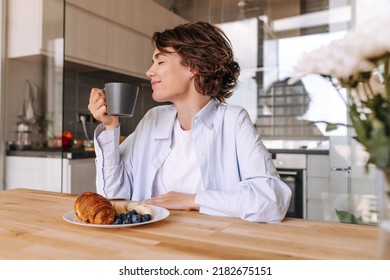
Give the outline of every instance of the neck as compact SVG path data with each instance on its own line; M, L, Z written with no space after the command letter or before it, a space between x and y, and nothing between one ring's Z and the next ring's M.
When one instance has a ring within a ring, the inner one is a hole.
M196 98L196 100L191 100L194 102L186 102L182 104L175 104L177 111L178 120L182 129L185 130L190 130L192 127L192 120L195 115L210 101L210 97L201 95L199 93L199 97Z

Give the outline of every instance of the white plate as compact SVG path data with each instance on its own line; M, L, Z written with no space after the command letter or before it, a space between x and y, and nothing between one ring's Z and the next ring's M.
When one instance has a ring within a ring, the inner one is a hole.
M143 225L160 221L168 217L170 213L167 209L161 207L150 205L148 206L152 208L154 216L153 219L145 222L140 223L128 224L108 224L110 225L102 224L94 224L81 221L75 214L76 213L72 210L64 214L63 217L64 220L70 223L78 225L91 227L110 228L116 228L131 227Z

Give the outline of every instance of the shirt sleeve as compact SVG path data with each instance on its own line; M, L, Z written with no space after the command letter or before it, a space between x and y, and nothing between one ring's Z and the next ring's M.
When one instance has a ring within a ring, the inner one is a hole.
M96 158L95 162L96 164L96 183L97 193L98 193L110 199L117 198L129 199L130 195L129 188L120 187L124 184L130 184L128 177L124 171L125 171L122 161L120 159L119 147L120 127L112 130L106 130L103 124L101 124L95 129L94 143Z
M198 193L196 197L195 202L200 205L200 212L205 214L227 216L239 218L245 220L256 222L261 222L276 223L283 220L290 204L291 194L291 189L280 178L274 165L270 154L262 142L259 135L245 110L242 110L236 120L236 124L232 135L222 135L225 137L234 138L235 144L235 151L231 153L231 150L223 152L224 158L219 161L229 161L229 167L237 170L229 169L233 172L238 172L239 182L225 182L226 185L212 190L207 189ZM228 187L229 184L235 184Z

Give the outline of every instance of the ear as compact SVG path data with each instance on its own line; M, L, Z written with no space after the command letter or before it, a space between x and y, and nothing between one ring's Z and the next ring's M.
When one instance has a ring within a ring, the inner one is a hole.
M192 78L193 78L196 73L195 70L189 69L188 68L189 72L189 77Z

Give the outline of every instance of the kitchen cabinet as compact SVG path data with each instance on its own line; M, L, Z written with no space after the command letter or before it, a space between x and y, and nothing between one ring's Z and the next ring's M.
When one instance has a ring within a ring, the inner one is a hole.
M107 65L107 49L108 45L107 40L107 23L104 19L84 10L73 7L67 4L66 9L65 34L65 54L67 60L78 62L82 64L90 65L101 68Z
M150 39L138 33L130 32L124 27L112 24L108 25L107 42L120 42L120 44L113 43L108 45L107 60L107 65L116 72L121 72L126 71L128 75L146 77L146 70L151 66L151 56L153 51Z
M95 182L96 175L94 158L80 159L63 159L60 157L37 157L15 156L6 156L6 189L13 189L21 187L34 189L77 194L87 191L96 191Z
M103 17L107 17L109 7L117 5L119 1L115 0L115 5L112 5L112 0L66 0L67 7L72 6L76 6L81 8L86 11L88 11L101 16ZM130 1L126 0L125 1L129 2L133 2L133 0ZM111 5L108 5L110 1Z
M13 0L7 2L8 6L8 37L7 54L8 58L35 57L42 55L52 55L56 52L55 45L55 40L63 38L63 0Z
M340 135L342 136L334 136L330 137L330 148L329 152L330 158L330 179L329 202L328 220L334 221L338 221L336 210L349 211L351 210L350 191L351 184L350 181L351 177L350 158L350 138Z
M328 195L329 195L329 155L308 155L307 158L307 218L315 220L325 220L326 216L327 207L329 203Z
M155 31L161 31L166 28L171 28L181 23L187 22L188 21L158 4L153 0L116 0L114 5L108 5L108 12L107 16L109 20L125 27L131 30L136 31L146 36L150 46L150 38ZM95 0L88 0L93 1Z
M351 210L355 216L362 218L363 222L368 223L374 223L378 222L378 203L376 195L376 172L375 166L371 164L367 167L366 165L369 155L363 146L354 139L352 139L350 147L351 147L351 185L350 189L351 203Z
M80 194L86 191L96 192L96 177L95 158L88 158L86 159L80 159L64 160L63 179L64 192L67 193Z
M349 212L357 217L361 217L364 223L373 223L377 222L377 201L375 193L375 170L374 166L369 165L366 170L366 163L369 156L362 145L352 138L337 136L330 137L330 181L329 204L329 220L334 221L339 221L335 209Z
M145 78L145 73L151 64L151 58L153 51L151 40L153 32L178 25L187 21L150 0L117 0L114 5L109 5L107 0L100 0L96 2L93 0L67 0L66 10L65 33L65 59L69 61L103 69L136 77Z

